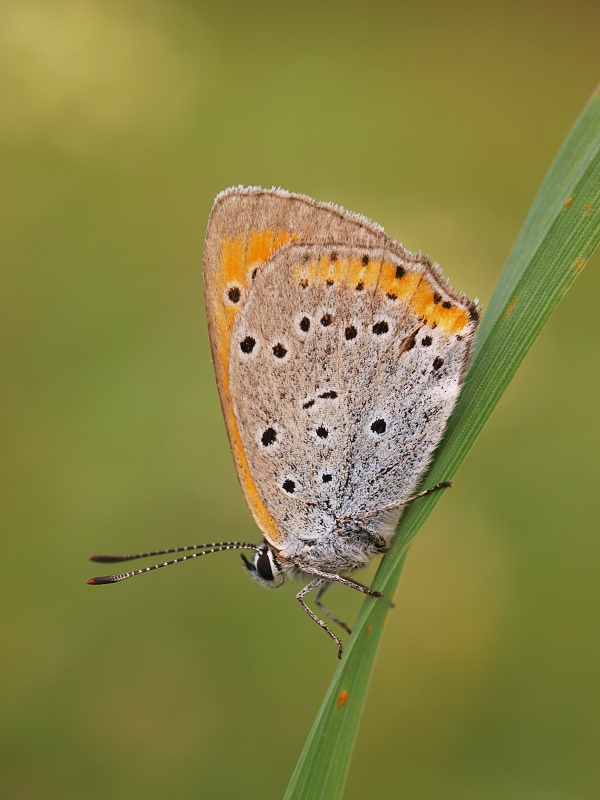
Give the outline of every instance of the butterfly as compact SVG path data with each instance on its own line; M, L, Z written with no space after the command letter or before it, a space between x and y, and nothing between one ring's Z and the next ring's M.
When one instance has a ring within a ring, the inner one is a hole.
M277 189L234 187L218 194L209 220L204 251L205 302L216 380L237 474L249 508L264 537L260 543L220 542L129 556L94 556L94 560L107 562L190 551L188 555L132 572L90 579L93 584L113 583L169 564L232 548L254 551L252 560L241 554L250 576L265 587L278 588L286 579L307 578L309 582L295 595L302 608L334 641L342 658L342 641L306 603L304 597L316 589L315 602L321 613L349 633L349 627L321 604L322 594L335 582L372 596L382 596L347 575L388 550L405 504L450 485L447 481L419 492L415 491L442 434L462 386L479 317L477 304L452 288L425 255L410 253L366 218L327 203Z

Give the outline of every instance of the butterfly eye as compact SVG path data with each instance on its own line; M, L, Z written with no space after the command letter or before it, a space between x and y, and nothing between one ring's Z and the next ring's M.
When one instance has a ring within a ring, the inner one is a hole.
M274 577L268 551L265 549L258 552L255 561L255 566L258 573L264 580L272 581Z

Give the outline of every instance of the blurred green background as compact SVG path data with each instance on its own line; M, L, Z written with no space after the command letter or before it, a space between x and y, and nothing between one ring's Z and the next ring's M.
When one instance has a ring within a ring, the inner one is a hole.
M412 250L422 249L440 263L453 285L486 303L520 225L558 148L598 81L600 9L594 0L477 2L198 2L179 0L4 0L0 9L0 137L2 172L2 443L1 796L8 799L281 797L337 661L332 643L297 609L293 586L267 593L246 579L237 554L224 554L108 588L88 588L85 579L104 570L85 561L91 552L123 552L231 538L260 538L237 484L214 383L202 300L201 259L206 221L216 192L233 184L281 186L367 214ZM598 488L600 259L596 255L553 316L442 502L414 543L386 633L350 773L346 798L596 799L600 782L600 553ZM338 587L329 602L344 619L353 620L362 599Z

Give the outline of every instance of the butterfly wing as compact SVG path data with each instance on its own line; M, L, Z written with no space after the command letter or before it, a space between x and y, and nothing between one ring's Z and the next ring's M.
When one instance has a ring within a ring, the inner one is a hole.
M219 392L228 434L238 476L250 509L259 527L270 542L276 546L281 537L281 531L257 487L246 454L233 408L229 369L232 330L237 316L246 303L254 280L277 251L290 242L342 241L374 246L388 239L381 229L364 218L329 204L318 203L310 198L277 190L236 187L223 192L216 198L208 224L204 253L204 277L205 299L211 347Z

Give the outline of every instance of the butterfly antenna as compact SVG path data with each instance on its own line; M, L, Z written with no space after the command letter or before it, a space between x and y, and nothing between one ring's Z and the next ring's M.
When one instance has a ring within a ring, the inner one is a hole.
M257 545L252 543L234 542L218 542L200 545L194 545L123 556L103 555L96 555L89 557L92 561L104 563L113 563L176 553L194 551L190 554L140 569L128 572L91 578L86 582L91 585L99 585L118 582L151 571L209 554L223 551L240 549L257 550Z

